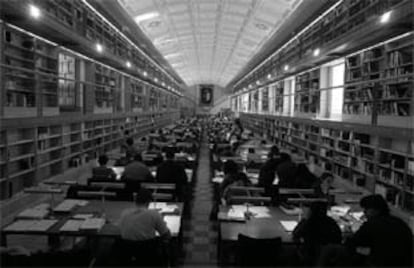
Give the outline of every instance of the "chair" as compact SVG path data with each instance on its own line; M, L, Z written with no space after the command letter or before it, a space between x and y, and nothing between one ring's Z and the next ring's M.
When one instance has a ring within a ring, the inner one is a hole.
M163 241L159 238L155 238L149 240L141 241L137 241L121 239L117 239L114 243L112 253L114 266L129 266L148 267L152 266L161 267L167 267L169 262L168 249L167 251L166 246Z
M246 236L242 234L239 234L237 244L237 253L236 258L238 266L252 266L256 267L265 266L271 266L273 267L281 264L280 259L280 254L282 246L282 242L280 237L261 239L253 238Z
M161 201L174 201L176 198L176 194L175 196L176 190L176 185L173 183L151 183L143 182L145 183L141 183L141 187L145 188L151 191L152 191L154 200Z

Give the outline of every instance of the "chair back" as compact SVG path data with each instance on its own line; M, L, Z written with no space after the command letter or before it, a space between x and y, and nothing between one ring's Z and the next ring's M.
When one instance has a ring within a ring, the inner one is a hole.
M280 254L282 243L280 237L261 239L253 238L246 236L242 234L239 234L237 244L237 264L240 266L252 266L256 267L263 266L275 266L280 265Z
M121 239L117 239L114 244L112 252L115 259L116 266L129 265L145 267L155 266L160 267L167 267L169 262L169 256L164 244L159 237L153 239L141 241L137 241Z

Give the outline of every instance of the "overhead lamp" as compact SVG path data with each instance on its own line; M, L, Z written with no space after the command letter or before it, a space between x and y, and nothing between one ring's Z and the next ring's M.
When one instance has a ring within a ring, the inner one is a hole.
M36 6L31 4L30 6L29 4L29 12L30 16L36 19L39 19L40 18L42 14L40 9Z
M149 74L145 71L144 70L143 74L146 78L148 75Z
M285 65L284 67L284 71L288 71L289 69L289 65Z
M256 82L257 85L260 85L260 81L258 79Z
M383 24L388 23L391 17L391 11L389 11L381 15L380 19L380 23Z
M160 14L157 12L150 12L146 13L139 15L134 18L134 21L137 23L139 23L143 21L155 18L159 16Z
M126 67L129 68L131 68L132 65L131 64L128 60L126 63Z
M154 80L156 82L158 82L158 78L155 77Z
M268 74L267 77L269 80L273 77L272 76L271 74Z
M95 47L97 51L97 52L102 53L104 49L102 45L99 43L97 43Z
M319 56L320 52L320 50L321 49L317 48L313 51L313 56L315 57Z

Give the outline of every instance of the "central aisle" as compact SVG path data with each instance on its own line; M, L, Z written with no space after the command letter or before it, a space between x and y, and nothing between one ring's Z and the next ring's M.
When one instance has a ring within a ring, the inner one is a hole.
M216 265L217 255L217 228L216 223L212 222L209 218L213 203L213 192L210 180L211 176L209 150L204 131L200 149L198 166L196 176L196 183L193 192L193 199L191 202L191 214L190 219L184 220L183 227L184 248L185 256L183 264L185 266L203 265L211 267Z

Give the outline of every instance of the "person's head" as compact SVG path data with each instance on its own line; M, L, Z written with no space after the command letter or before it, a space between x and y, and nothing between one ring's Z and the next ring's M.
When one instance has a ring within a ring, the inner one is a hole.
M289 154L285 153L280 153L280 158L282 163L283 162L291 161L291 158Z
M308 218L321 218L326 216L327 214L328 205L327 202L319 201L315 202L312 202L309 207L308 214Z
M360 206L363 208L365 216L369 219L376 216L384 215L388 215L389 213L389 209L388 205L386 201L381 195L375 194L363 197L360 201Z
M106 165L108 161L108 157L105 155L100 155L98 159L98 162L100 166L104 166Z
M143 160L141 154L135 154L133 158L134 160L134 161L138 162L142 162Z
M135 202L137 206L148 206L149 203L153 200L152 195L152 194L148 189L142 188L137 192L137 193L136 197Z
M319 180L321 192L324 194L328 194L331 187L333 183L334 179L333 174L328 172L324 172L320 177Z
M132 138L127 138L126 142L127 144L127 145L131 146L135 143L134 142Z
M280 151L279 153L279 148L275 145L273 145L270 149L270 153L275 156L275 155L279 155Z
M237 181L239 181L247 183L249 182L249 180L247 176L244 172L239 172L234 176L234 180Z
M175 156L175 154L173 150L167 150L165 154L167 160L173 160Z
M238 166L234 161L230 160L229 160L225 162L223 166L223 170L224 174L233 174L238 172Z

